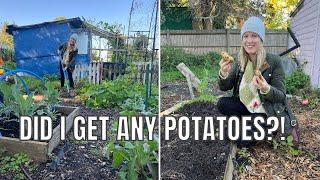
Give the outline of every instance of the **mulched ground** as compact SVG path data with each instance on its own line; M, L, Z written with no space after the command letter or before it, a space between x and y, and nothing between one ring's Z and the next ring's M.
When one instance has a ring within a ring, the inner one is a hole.
M266 179L320 179L320 117L320 104L316 109L311 109L306 106L302 106L300 102L293 98L290 102L292 108L299 121L299 131L301 140L300 149L304 152L298 156L294 156L284 150L279 150L281 149L274 150L272 144L261 144L249 150L251 156L250 158L251 164L247 166L246 171L240 173L238 172L239 179L261 179L262 176Z
M225 141L212 141L194 140L194 123L190 122L190 140L179 140L177 130L171 133L169 141L161 140L161 175L162 179L223 179L224 172L230 147L229 143ZM208 103L195 103L184 106L180 111L173 115L177 117L186 116L213 116L214 118L219 114L215 105ZM200 139L202 138L201 132L203 132L204 121L200 121L199 125ZM214 124L216 128L219 124ZM162 125L162 131L163 129L163 124ZM162 139L164 139L163 135Z

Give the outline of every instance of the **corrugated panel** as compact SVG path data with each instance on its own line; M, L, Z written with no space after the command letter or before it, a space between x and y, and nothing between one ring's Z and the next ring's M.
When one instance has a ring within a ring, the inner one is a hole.
M42 27L37 27L33 29L25 29L17 30L13 32L14 38L15 50L16 60L27 58L35 58L44 56L48 56L57 55L57 49L63 42L67 41L70 35L70 30L67 24L49 24Z
M58 56L53 56L49 57L31 58L24 59L21 59L17 64L17 68L26 70L31 71L42 77L42 76L47 75L60 75L59 68L59 62L60 60ZM89 56L87 55L77 55L76 60L76 64L89 64Z
M53 56L49 57L33 58L22 59L18 61L17 66L18 69L22 69L34 72L35 73L42 77L42 76L46 75L50 75L54 74L58 75L59 69L59 57L57 56Z
M90 60L90 58L88 54L78 54L76 57L76 64L83 64L84 63L89 64Z
M59 74L59 66L58 47L63 43L67 41L72 33L72 31L67 23L61 24L62 23L56 24L49 23L42 26L36 26L33 28L27 28L17 29L13 31L15 48L15 56L17 63L17 68L29 70L34 72L41 76L48 74ZM87 54L79 54L76 58L76 63L89 63L90 59Z
M73 18L61 20L55 21L45 22L37 24L28 25L24 26L19 26L12 24L14 25L9 25L7 30L6 31L10 34L12 35L13 31L15 31L25 29L34 29L38 27L41 27L49 25L66 24L68 23L69 24L73 27L71 28L80 28L82 27L84 22L78 17L77 18Z

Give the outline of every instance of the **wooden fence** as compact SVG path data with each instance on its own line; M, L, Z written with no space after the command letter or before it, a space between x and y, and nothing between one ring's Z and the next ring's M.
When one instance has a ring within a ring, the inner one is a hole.
M79 81L84 78L87 78L90 84L97 84L101 83L102 80L112 80L116 79L119 75L123 75L125 72L126 67L124 63L118 62L117 63L111 62L93 62L88 65L89 64L84 64L76 65L75 69L73 73L73 77L75 82ZM140 81L144 83L145 83L146 74L147 68L147 66L151 64L150 62L133 62L133 63L136 67L137 71L132 75L132 79L136 81ZM153 64L152 83L158 83L159 76L158 75L158 64L159 64L157 60Z
M108 62L104 62L103 65L103 75L104 79L112 80L116 79L119 75L123 75L125 72L125 64L120 62L116 63Z
M100 84L100 83L102 80L102 62L93 62L88 65L89 64L80 64L75 66L75 69L73 73L73 78L75 82L77 82L82 79L85 78L87 78L90 84Z
M161 31L161 45L171 45L174 47L181 48L190 53L197 54L204 54L213 51L219 52L223 51L227 51L231 54L235 54L239 52L240 46L241 45L240 30L236 29L220 29L218 30L171 30ZM265 39L264 46L267 52L278 54L288 49L288 39L290 36L287 31L283 30L267 30Z
M150 71L151 69L151 62L134 62L133 64L136 66L137 70L135 74L133 75L132 79L134 79L136 81L140 81L144 83L145 83L145 81L147 68L148 66ZM158 83L159 76L158 65L159 65L158 61L155 61L153 64L152 71L153 69L152 76L152 82L154 83ZM149 76L151 74L150 72Z

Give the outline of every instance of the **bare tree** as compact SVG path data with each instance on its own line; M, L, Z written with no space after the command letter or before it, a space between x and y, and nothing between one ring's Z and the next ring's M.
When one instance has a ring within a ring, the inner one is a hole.
M193 14L193 29L201 29L212 30L213 26L213 19L219 15L214 13L216 13L217 3L219 1L215 0L189 0L189 5L192 10Z
M193 29L199 29L212 30L214 27L225 28L226 18L230 16L235 17L241 17L242 20L252 15L262 15L264 10L264 3L260 1L256 0L189 0L189 6L192 11L192 17L193 21L192 23Z

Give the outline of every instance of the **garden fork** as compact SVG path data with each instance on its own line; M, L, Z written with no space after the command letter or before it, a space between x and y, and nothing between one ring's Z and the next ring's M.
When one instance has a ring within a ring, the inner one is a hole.
M69 79L67 71L67 67L65 67L64 69L63 67L63 72L65 80L65 84L67 88L68 93L70 93L70 90L69 85L67 81L68 80L69 82Z

